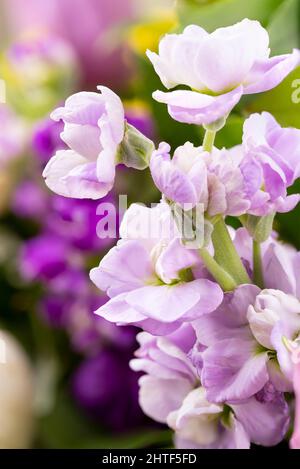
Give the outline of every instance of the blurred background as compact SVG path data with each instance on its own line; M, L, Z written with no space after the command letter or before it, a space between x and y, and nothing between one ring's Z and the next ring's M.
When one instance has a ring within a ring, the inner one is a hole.
M151 99L151 92L162 87L145 55L146 48L156 50L159 39L165 32L176 32L192 22L210 31L218 27L230 25L246 17L259 20L270 32L272 54L285 53L300 45L300 6L297 0L140 0L0 0L0 77L6 83L6 104L0 104L0 342L6 344L6 363L0 362L0 448L113 448L170 447L172 443L170 431L146 418L139 409L137 397L137 375L129 370L128 363L136 347L136 328L119 328L97 317L92 312L108 299L92 286L88 274L112 245L112 240L100 240L96 235L96 226L99 219L96 215L97 202L62 198L48 191L41 176L44 166L57 149L65 146L60 139L61 125L50 120L49 113L72 93L81 90L94 90L98 84L107 85L121 96L125 104L126 118L156 143L165 140L175 147L188 140L201 145L201 129L172 121L164 107ZM233 146L241 141L243 121L248 114L265 110L271 112L282 125L300 127L300 93L295 92L300 83L300 70L296 69L278 88L264 94L245 97L228 120L228 124L217 136L216 146ZM129 201L152 202L159 200L148 173L119 168L115 191L105 199L114 202L119 194L128 194ZM276 225L281 237L300 248L300 207L291 213L277 218ZM300 184L296 184L291 191L300 192Z

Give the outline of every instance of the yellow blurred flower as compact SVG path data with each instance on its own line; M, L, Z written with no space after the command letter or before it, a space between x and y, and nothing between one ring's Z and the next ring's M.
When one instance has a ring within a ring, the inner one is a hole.
M136 54L144 56L146 49L156 50L161 36L175 29L178 25L178 20L175 9L157 9L150 18L136 24L135 24L129 28L127 37L129 46Z

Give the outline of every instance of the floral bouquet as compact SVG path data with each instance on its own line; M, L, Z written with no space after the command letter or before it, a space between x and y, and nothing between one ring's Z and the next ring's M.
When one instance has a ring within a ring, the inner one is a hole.
M80 92L71 96L51 116L54 121L63 121L64 127L61 137L68 148L59 149L48 163L43 173L48 187L61 196L97 200L107 196L114 186L116 168L124 166L141 170L149 168L154 184L162 194L160 202L150 208L134 202L125 212L119 229L120 239L90 274L91 280L109 298L95 313L110 322L122 326L134 325L143 330L138 335L139 347L130 363L132 369L143 373L139 381L139 401L143 411L155 421L167 424L174 432L176 448L249 448L251 443L264 446L276 446L289 434L291 448L300 448L300 317L299 254L292 246L282 243L273 228L275 214L293 211L300 197L287 191L300 175L300 130L281 127L269 112L251 114L244 122L242 143L232 148L218 148L214 145L216 133L226 126L227 118L242 96L265 92L278 86L290 72L300 65L300 52L295 49L292 53L270 57L268 32L258 22L245 19L235 25L217 29L210 34L198 25L187 26L181 34L168 34L161 39L158 53L146 52L162 83L169 92L155 91L152 98L167 105L171 118L181 123L202 126L205 131L204 142L184 142L171 154L171 147L165 141L155 149L154 143L125 120L122 102L116 94L105 86L98 86L99 92ZM110 215L98 230L99 237L113 237L116 223ZM116 210L112 204L106 202L96 210L104 213Z

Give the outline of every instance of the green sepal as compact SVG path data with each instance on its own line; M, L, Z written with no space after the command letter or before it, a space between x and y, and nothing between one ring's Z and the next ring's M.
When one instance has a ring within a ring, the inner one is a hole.
M118 148L117 157L116 156L117 163L123 163L127 167L142 170L146 169L149 165L151 155L155 148L154 143L133 126L126 122L125 126L125 130L124 137Z

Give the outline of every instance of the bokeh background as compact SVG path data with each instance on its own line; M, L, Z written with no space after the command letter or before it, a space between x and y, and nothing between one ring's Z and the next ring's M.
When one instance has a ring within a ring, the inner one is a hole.
M272 54L282 54L300 46L300 0L75 0L74 0L0 0L0 77L6 83L6 104L0 104L0 338L6 345L6 364L0 362L0 448L32 447L37 448L115 448L170 447L172 443L170 431L146 418L138 407L137 374L130 371L128 363L136 347L136 328L118 328L94 315L93 311L106 301L106 297L94 289L88 278L89 269L97 265L114 241L97 239L95 227L100 218L96 215L97 202L65 199L48 191L41 176L43 168L56 149L64 147L60 138L61 124L50 121L49 113L69 95L80 90L94 90L98 84L107 85L120 95L124 101L127 119L157 143L163 139L175 147L188 140L201 144L202 132L198 127L177 123L170 119L164 106L151 100L151 92L162 87L145 55L146 48L156 50L159 39L165 32L175 32L192 23L200 25L210 31L218 27L230 25L246 17L259 20L270 34ZM300 69L296 69L278 88L264 94L244 97L229 119L227 125L217 136L216 146L233 146L241 141L243 119L251 112L270 111L282 125L300 127ZM116 202L118 194L128 194L129 201L152 202L160 200L147 172L134 172L120 167L114 192L107 196L107 201ZM276 227L281 237L300 248L300 207L291 213L276 218ZM296 183L292 191L300 191L300 184Z

